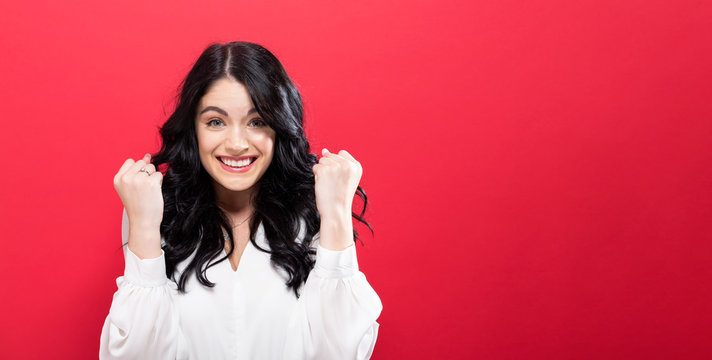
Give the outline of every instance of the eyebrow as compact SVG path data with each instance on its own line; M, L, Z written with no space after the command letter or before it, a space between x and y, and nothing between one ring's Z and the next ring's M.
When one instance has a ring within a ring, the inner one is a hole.
M224 110L218 107L214 106L209 106L205 108L197 115L201 115L206 112L210 111L214 111L224 116L229 116L227 112ZM250 115L257 112L256 108L252 108L248 111L247 115Z

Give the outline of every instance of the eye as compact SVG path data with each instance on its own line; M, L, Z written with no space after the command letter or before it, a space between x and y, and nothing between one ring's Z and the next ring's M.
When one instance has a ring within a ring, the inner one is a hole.
M221 119L217 118L212 118L214 119L210 119L206 124L209 126L218 126L224 122Z
M258 118L253 118L249 123L248 125L252 127L259 127L266 126L266 124L262 119Z

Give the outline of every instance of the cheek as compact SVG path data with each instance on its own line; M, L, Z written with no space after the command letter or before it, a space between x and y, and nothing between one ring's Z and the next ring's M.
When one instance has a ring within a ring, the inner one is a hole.
M265 155L271 154L273 152L274 144L274 137L267 134L260 134L253 139L253 140L261 152Z
M274 156L274 142L271 138L266 145L268 154L269 154L270 162L271 162Z
M273 153L274 151L274 140L270 138L265 142L265 146L267 150L269 153Z
M205 161L212 157L212 151L214 147L214 140L210 136L206 136L206 134L202 134L198 133L197 138L198 148L201 161Z

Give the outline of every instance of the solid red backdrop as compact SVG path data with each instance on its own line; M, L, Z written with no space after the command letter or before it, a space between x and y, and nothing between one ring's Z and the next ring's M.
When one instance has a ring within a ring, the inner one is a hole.
M376 232L358 252L361 267L385 304L374 359L701 359L710 356L711 290L712 140L712 3L696 1L356 1L349 2L237 1L6 2L0 5L0 97L3 109L0 139L3 161L0 189L2 248L0 255L0 359L88 359L97 357L100 331L123 267L120 245L121 204L111 182L123 160L158 150L157 126L165 120L176 87L202 49L214 41L248 40L264 44L281 59L305 99L307 130L314 149L349 150L364 165L363 183L372 205L368 216Z

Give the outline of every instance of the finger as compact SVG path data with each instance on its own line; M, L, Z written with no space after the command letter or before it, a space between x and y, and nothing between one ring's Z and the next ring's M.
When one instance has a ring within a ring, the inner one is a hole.
M339 155L349 160L356 162L358 162L352 155L345 150L342 150L338 152L338 156Z
M135 174L139 172L139 169L144 168L147 164L144 156L144 158L135 162L127 172L129 174Z
M350 161L353 165L354 163L357 173L362 174L363 171L360 162L355 159L352 155L345 150L341 150L340 152L339 150L339 155Z
M156 171L149 177L152 179L153 179L159 183L159 185L162 185L163 175L160 171Z
M338 163L337 160L332 157L323 157L320 159L318 164L325 165L334 165Z
M327 157L341 157L339 154L330 152L328 149L324 148L322 151L322 156Z
M347 159L338 154L329 152L328 149L324 148L322 151L323 156L321 157L324 158L330 158L339 160L343 160Z
M152 164L148 164L145 166L144 167L147 172L147 176L148 174L149 176L156 173L156 169L154 165Z
M319 173L321 168L324 165L316 164L312 166L312 170L314 174L315 178L315 182L317 180L318 174Z
M130 158L123 163L116 175L115 178L117 178L121 176L134 164L134 160Z
M147 166L151 164L151 155L150 153L146 153L143 158L138 161L142 162L144 165L141 167L148 169Z

